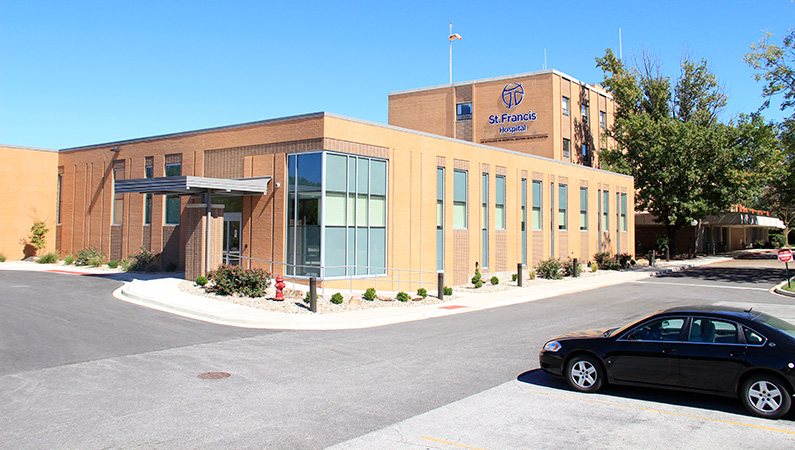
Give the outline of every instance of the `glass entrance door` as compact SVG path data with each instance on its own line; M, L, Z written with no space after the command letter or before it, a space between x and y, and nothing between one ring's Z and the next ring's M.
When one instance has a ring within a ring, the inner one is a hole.
M224 217L223 255L223 260L224 264L235 265L239 265L241 259L240 244L241 222L241 213L226 213Z

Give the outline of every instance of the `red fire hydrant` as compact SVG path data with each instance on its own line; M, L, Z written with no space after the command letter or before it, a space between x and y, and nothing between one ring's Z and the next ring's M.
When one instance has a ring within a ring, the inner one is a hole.
M284 282L283 278L281 275L277 275L276 280L275 286L276 290L276 295L274 299L274 300L278 301L282 301L284 300L283 291L286 285Z

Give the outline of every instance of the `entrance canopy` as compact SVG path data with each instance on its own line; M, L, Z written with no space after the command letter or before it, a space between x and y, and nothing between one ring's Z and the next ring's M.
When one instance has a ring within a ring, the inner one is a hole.
M254 195L267 195L267 187L272 177L257 177L238 179L230 179L187 176L174 176L170 177L148 178L116 180L114 188L116 194L129 193L146 193L162 195L199 195L209 193L214 197Z

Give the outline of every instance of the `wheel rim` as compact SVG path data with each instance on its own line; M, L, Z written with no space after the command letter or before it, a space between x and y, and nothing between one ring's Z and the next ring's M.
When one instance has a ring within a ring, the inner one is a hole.
M582 388L590 388L596 383L597 377L597 371L593 364L587 361L577 361L572 367L570 373L572 379L576 385Z
M750 404L756 409L762 412L773 412L779 409L782 403L782 392L776 385L767 381L757 381L750 386L747 393Z

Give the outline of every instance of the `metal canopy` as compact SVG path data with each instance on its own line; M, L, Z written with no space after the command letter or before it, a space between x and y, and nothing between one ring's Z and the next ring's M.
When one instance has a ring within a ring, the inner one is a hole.
M230 179L187 176L173 176L169 177L115 180L114 192L118 194L125 193L146 193L162 195L198 195L206 193L211 193L213 197L256 195L267 195L267 186L272 177L257 177L238 179Z

